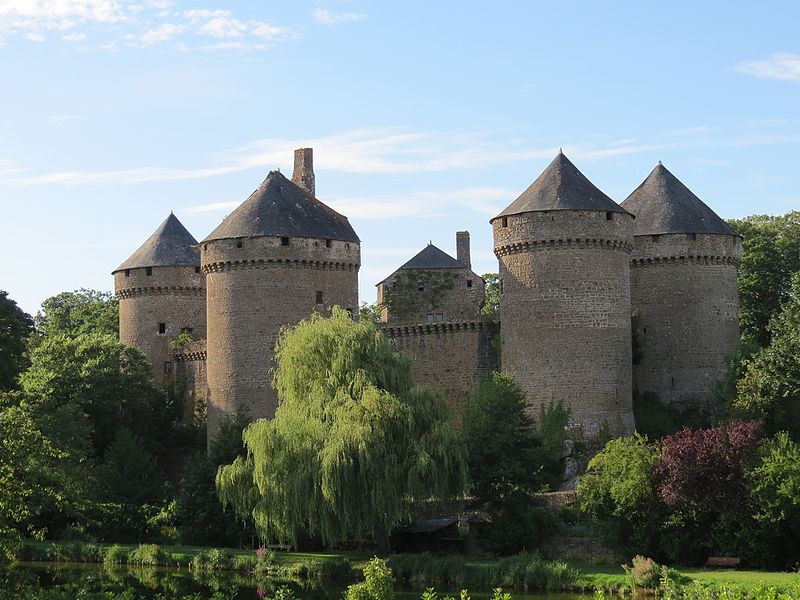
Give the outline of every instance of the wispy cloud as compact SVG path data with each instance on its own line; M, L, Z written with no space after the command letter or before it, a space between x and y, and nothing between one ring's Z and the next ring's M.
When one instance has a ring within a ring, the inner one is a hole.
M209 214L227 212L237 207L242 201L227 201L225 202L217 202L191 206L183 210L183 212L194 214Z
M800 81L800 56L789 53L775 53L765 59L745 61L740 63L735 66L736 71L759 78L771 79L785 81Z
M54 114L47 117L52 122L56 123L73 121L84 120L84 115L64 114Z
M145 48L182 39L176 49L265 49L275 44L296 38L300 34L295 28L278 25L255 19L243 20L227 9L191 9L179 11L173 10L173 2L166 0L148 0L141 2L118 0L55 0L21 1L0 0L0 37L18 34L30 40L40 42L46 39L45 32L53 30L65 32L59 39L69 43L84 42L91 37L97 38L94 48L118 50L115 42L121 42L130 47ZM238 40L237 44L220 42L209 44L208 39L225 40Z
M345 23L361 21L366 19L366 14L362 13L348 12L334 13L327 9L320 9L322 8L313 10L312 15L315 22L325 25L335 25Z

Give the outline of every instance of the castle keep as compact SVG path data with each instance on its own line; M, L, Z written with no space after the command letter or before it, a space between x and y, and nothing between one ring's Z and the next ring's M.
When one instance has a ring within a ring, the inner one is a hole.
M499 313L484 315L485 281L471 269L469 232L456 232L456 258L430 244L376 285L383 331L398 350L412 356L414 381L441 391L460 418L466 398L480 377L498 368L513 374L527 396L532 414L561 401L570 409L573 428L590 437L605 431L620 436L634 431L632 394L650 392L677 409L710 409L709 386L723 373L725 357L734 351L738 338L736 278L742 239L660 163L640 186L620 206L590 182L562 152L519 197L491 221L502 294ZM274 346L281 328L338 305L357 315L360 241L347 219L316 199L312 149L298 149L291 181L276 170L200 244L172 214L140 248L114 271L116 293L120 300L120 335L122 342L142 348L151 362L156 383L183 382L190 408L207 406L209 437L214 435L223 419L243 407L254 418L274 416L278 398L271 384Z

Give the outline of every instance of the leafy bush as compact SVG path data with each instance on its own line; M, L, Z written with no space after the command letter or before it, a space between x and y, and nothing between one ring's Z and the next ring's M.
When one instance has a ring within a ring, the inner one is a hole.
M113 566L127 563L129 559L129 550L123 547L115 544L106 549L103 555L103 564L107 566Z
M171 557L165 551L155 544L142 544L130 553L128 563L143 566L152 566L167 565L171 564Z
M649 589L654 589L658 587L660 583L662 574L662 567L650 558L638 555L632 559L632 566L624 565L622 566L631 579L634 587L639 587Z
M410 583L425 585L456 586L462 584L466 577L466 565L462 558L454 556L442 556L423 553L421 554L398 554L390 556L387 562L397 580L406 584Z
M344 596L345 600L390 600L393 596L393 591L395 580L392 571L385 560L375 557L363 567L363 572L365 580L363 582L351 585L347 589Z
M500 586L509 587L521 591L533 591L537 590L554 591L569 589L577 583L579 572L561 561L549 561L544 559L536 553L523 553L501 560L496 567L487 570L481 583L481 587Z

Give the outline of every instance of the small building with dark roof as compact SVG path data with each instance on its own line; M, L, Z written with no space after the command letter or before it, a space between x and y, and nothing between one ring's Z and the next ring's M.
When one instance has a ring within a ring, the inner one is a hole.
M479 315L485 299L484 279L471 270L469 232L457 232L457 250L458 258L454 258L431 243L383 280L377 284L377 294L383 322L392 325L447 322L475 320Z
M726 357L735 351L739 337L737 271L741 253L741 237L665 167L660 163L621 205L636 215L633 250L631 258L631 301L639 350L634 370L634 381L637 394L656 394L662 402L680 410L690 410L708 416L713 410L710 387L724 372Z

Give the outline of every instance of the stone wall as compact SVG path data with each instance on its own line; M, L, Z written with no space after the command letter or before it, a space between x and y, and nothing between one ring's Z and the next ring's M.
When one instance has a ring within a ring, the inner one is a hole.
M499 355L496 349L499 324L487 320L458 323L434 323L409 326L385 327L381 329L392 341L395 349L413 357L412 376L417 385L429 387L439 392L448 400L457 423L461 424L465 405L471 391L483 376L498 368Z
M477 318L484 301L485 291L483 279L468 268L458 269L399 269L378 285L378 303L381 308L381 319L391 325L424 323L429 321L438 322L459 322Z
M208 429L210 437L214 435L222 418L236 412L238 406L244 406L253 418L272 417L277 406L277 395L271 384L275 342L282 326L295 324L315 311L325 314L334 304L355 312L358 308L358 272L360 265L360 244L333 240L293 237L284 245L281 237L257 237L208 241L201 245L202 270L207 276L208 311L208 376L210 393L208 401Z
M709 386L724 373L726 357L735 351L739 340L737 270L741 253L741 240L738 236L709 234L667 234L635 237L631 266L631 303L636 317L641 358L634 370L635 386L639 392L651 391L658 394L662 401L678 409L697 408L703 411L710 410Z
M171 341L181 333L182 329L191 329L194 337L201 338L206 336L206 304L204 275L192 266L161 266L163 267L141 268L118 271L114 274L116 295L119 300L120 341L127 345L134 346L142 350L152 365L154 382L161 386L170 379L173 368L170 345ZM164 332L160 333L160 324L164 324Z
M184 391L184 418L188 423L196 416L206 416L208 395L206 340L197 340L187 344L173 354L174 374L173 381L177 389Z
M503 292L500 307L503 370L514 374L527 395L534 418L539 415L541 407L561 401L571 410L572 424L592 438L605 426L615 436L633 432L631 369L630 285L630 259L633 217L627 213L565 210L523 213L493 220L494 247L500 263L500 277Z

